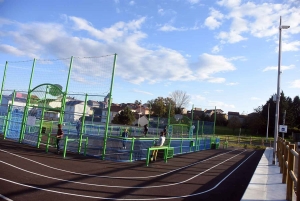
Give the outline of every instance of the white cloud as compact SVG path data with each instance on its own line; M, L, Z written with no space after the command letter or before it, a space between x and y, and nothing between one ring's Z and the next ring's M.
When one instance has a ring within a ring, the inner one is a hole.
M296 80L295 80L290 83L291 84L290 88L300 88L300 79Z
M160 8L159 10L158 8L158 12L160 15L164 15L165 11L164 13L164 9Z
M263 68L263 72L274 70L278 71L278 66L271 66L267 67L264 69ZM296 65L282 66L281 64L280 69L281 71L293 69L295 66Z
M196 4L200 2L200 0L186 0L191 4Z
M215 77L212 76L212 75L223 72L232 71L236 70L236 69L232 63L230 63L230 61L224 57L219 55L211 55L206 53L199 56L199 62L195 65L198 66L198 70L196 70L196 76L201 80L205 80L209 82L217 83L221 83L225 82L225 78Z
M184 27L177 28L171 25L165 24L167 25L164 25L157 30L162 31L169 32L174 31L187 31L188 29Z
M251 97L251 100L256 100L254 101L258 100L262 100L260 98L256 97Z
M238 56L234 57L228 58L229 61L239 60L242 61L246 61L247 60L246 57L242 56Z
M140 93L148 95L154 95L152 93L148 92L135 89L134 89L131 91L138 93Z
M172 16L177 14L177 12L171 9L167 9L159 8L158 10L158 14L162 16L169 15L167 16Z
M225 85L232 86L240 84L237 82L231 82L233 83L228 83Z
M298 40L299 41L294 41L289 43L283 42L282 43L282 49L283 53L285 50L286 52L289 51L299 51L300 47L300 41ZM276 49L277 53L278 51L278 46Z
M135 2L134 1L130 1L129 4L129 5L133 6L131 5L135 5Z
M213 53L217 53L221 51L221 50L220 46L217 45L213 47L211 51Z
M221 31L217 37L217 39L220 39L222 43L235 43L245 40L246 40L248 39L242 36L237 32L232 31L228 32L226 32L222 31L222 33Z
M214 107L216 106L217 109L222 108L222 110L230 109L234 109L236 107L232 104L227 104L223 102L219 101L209 101L209 106Z
M193 95L190 97L194 100L201 101L201 100L205 100L206 98L200 95Z
M240 5L241 1L242 0L221 0L216 3L222 6L231 7L229 8L234 8Z
M283 23L291 26L290 30L285 30L283 36L284 39L290 39L286 46L283 46L283 51L299 51L299 40L294 41L300 33L300 7L295 5L295 3L286 1L282 3L271 3L272 1L264 3L256 3L252 1L246 1L242 4L240 0L221 0L216 3L222 7L226 7L226 11L219 14L224 16L222 18L222 23L230 23L230 27L229 30L224 30L216 35L216 38L220 40L221 43L236 43L245 40L249 37L249 34L255 37L271 39L277 43L278 39L278 30L279 16L282 16ZM220 21L216 19L211 15L206 20L210 20L211 23L216 25L208 28L212 29L220 26ZM295 35L294 38L291 36Z
M15 47L8 45L2 44L4 45L0 45L0 51L6 53L6 54L10 54L18 56L22 56L25 55L25 52L24 52L20 50Z
M222 18L223 20L224 15L218 11L213 8L210 8L210 16L205 19L204 25L208 27L209 29L213 30L220 27L222 23L221 22Z
M127 22L118 22L109 27L98 29L85 19L72 16L65 22L73 26L63 26L57 23L14 23L7 26L3 33L7 35L14 44L6 44L1 40L0 47L1 52L13 54L19 56L27 56L31 58L43 58L43 55L52 55L57 58L65 58L71 55L77 56L104 55L118 53L118 61L116 74L131 83L138 84L145 82L152 84L161 82L184 81L202 81L214 83L222 83L226 81L224 77L214 76L217 74L235 70L235 67L230 62L230 60L220 55L214 55L204 54L200 55L198 61L193 64L189 64L187 60L188 55L184 55L177 51L172 49L160 46L153 46L149 49L141 45L141 41L148 35L141 31L141 26L147 18L143 17ZM82 66L78 65L73 68L78 73L85 71ZM82 37L75 36L79 30ZM6 29L11 26L11 30ZM89 72L93 71L92 67Z

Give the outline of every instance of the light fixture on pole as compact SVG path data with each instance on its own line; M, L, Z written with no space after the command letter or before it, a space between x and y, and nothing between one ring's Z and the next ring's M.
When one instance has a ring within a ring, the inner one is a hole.
M281 17L280 15L279 33L279 43L278 60L278 71L277 86L276 103L275 123L274 134L274 138L273 155L273 164L276 164L276 160L277 142L278 133L279 121L279 110L280 92L280 78L281 70L280 72L281 60L281 35L282 29L287 29L291 26L281 25Z

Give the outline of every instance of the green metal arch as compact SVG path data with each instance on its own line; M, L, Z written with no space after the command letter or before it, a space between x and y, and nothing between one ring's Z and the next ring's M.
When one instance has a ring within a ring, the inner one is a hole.
M42 86L49 86L50 84L50 86L55 88L59 90L62 94L66 93L64 92L58 87L57 86L57 85L49 83L43 83L45 84L41 84L35 87L31 90L28 92L30 93L34 91L36 89Z

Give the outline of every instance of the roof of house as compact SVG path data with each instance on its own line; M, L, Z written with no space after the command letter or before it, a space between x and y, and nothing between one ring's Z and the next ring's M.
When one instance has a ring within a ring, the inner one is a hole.
M74 100L66 102L66 106L74 106L80 104L84 104L84 101L77 100Z
M228 112L228 115L232 115L239 116L239 112Z

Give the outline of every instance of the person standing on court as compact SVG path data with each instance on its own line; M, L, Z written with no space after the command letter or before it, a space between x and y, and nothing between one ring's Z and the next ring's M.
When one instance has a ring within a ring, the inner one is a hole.
M81 129L81 122L79 119L76 124L77 136L79 137Z
M148 132L148 124L145 124L144 127L144 135L146 138L146 136Z
M63 137L64 134L62 128L62 124L58 124L58 128L56 138L57 152L58 155L60 152L60 141Z
M126 149L126 143L128 136L128 131L126 128L122 134L123 140L123 149Z

